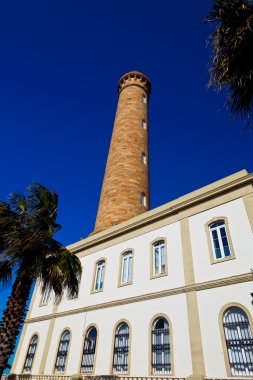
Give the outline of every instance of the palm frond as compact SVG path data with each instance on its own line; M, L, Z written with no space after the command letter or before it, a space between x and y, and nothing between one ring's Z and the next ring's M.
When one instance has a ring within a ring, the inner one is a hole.
M0 263L0 283L4 286L8 285L11 281L12 277L12 265L10 261L8 260L1 260Z
M46 258L40 271L40 278L42 286L42 292L45 292L48 288L54 291L56 298L58 303L61 299L66 288L67 292L70 297L74 297L77 296L82 270L81 266L80 261L77 256L70 252L66 249L62 248L58 255L51 255Z
M216 30L211 34L210 39L213 49L209 86L212 86L219 90L225 87L228 92L227 99L227 103L231 116L235 116L240 115L249 125L252 124L253 106L253 56L252 52L253 46L253 1L249 0L214 0L212 9L208 15L206 21L210 23L218 23Z

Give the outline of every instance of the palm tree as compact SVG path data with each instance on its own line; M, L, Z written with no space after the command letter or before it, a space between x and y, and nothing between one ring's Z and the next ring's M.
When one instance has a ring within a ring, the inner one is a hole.
M216 30L211 34L210 39L213 47L212 62L210 70L210 79L209 86L213 85L218 90L225 88L227 89L227 105L230 110L230 115L233 117L240 115L246 122L248 127L252 127L253 121L253 20L253 0L214 0L211 10L207 17L206 21L210 23L218 23Z
M0 325L0 379L4 370L8 365L8 360L14 350L17 336L26 314L26 306L32 286L37 278L40 282L42 292L53 290L55 294L55 302L60 302L65 288L71 298L77 296L81 273L81 265L78 257L71 253L60 243L53 238L54 234L62 227L56 223L58 198L57 193L49 190L40 184L36 183L29 187L27 195L17 194L11 194L8 203L0 200L0 283L7 284L14 276L14 283Z

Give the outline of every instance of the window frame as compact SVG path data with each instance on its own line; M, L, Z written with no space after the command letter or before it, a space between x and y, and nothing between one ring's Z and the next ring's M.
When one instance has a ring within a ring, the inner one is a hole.
M147 130L147 120L146 119L142 119L141 123L141 127L145 130Z
M62 374L63 376L66 372L67 367L68 363L69 354L71 342L72 333L70 328L64 328L64 329L61 333L58 342L56 353L54 362L53 373L58 374ZM69 332L70 336L69 340L67 353L65 363L64 371L59 371L56 369L56 365L59 351L61 340L63 336L66 332Z
M168 253L167 242L167 238L163 237L158 237L150 243L150 279L153 279L163 277L168 275ZM160 241L164 241L165 259L165 272L163 273L155 274L154 255L154 245Z
M208 221L205 225L205 229L206 233L209 252L210 261L211 265L230 260L236 259L235 253L232 242L229 226L228 218L224 216L218 216L220 217L215 217ZM224 257L217 259L215 256L215 251L213 243L213 238L212 238L210 226L216 222L221 222L219 221L223 221L225 226L226 235L228 242L230 250L230 256Z
M113 331L112 340L111 359L111 364L110 368L111 368L112 375L121 375L125 376L130 374L131 370L131 352L132 334L132 330L130 322L126 319L122 319L118 321L117 322L114 327ZM114 367L113 369L114 363L114 357L115 339L116 333L121 324L125 324L123 323L127 324L129 333L128 344L128 368L127 372L120 372L114 371Z
M149 376L163 377L166 376L173 377L175 376L174 365L174 352L173 347L174 349L173 338L173 330L171 320L167 315L163 313L159 313L159 314L154 315L150 322L149 327L149 350L148 348L149 354ZM156 321L161 318L163 318L167 320L169 327L170 348L171 368L171 373L163 374L155 373L153 372L152 361L152 336L153 326Z
M27 348L25 357L22 369L22 374L31 374L32 372L33 367L36 354L38 345L39 343L39 335L36 331L32 336L30 340ZM26 371L24 367L27 359L28 352L30 348L31 343L32 341L37 335L37 342L35 350L32 361L32 363L30 371Z
M51 288L50 291L48 287L46 290L47 293L48 291L48 293L47 297L46 302L42 302L44 301L45 293L46 292L42 292L42 293L39 306L41 307L46 306L48 305L51 295Z
M97 353L98 349L98 345L99 331L98 326L94 323L92 323L87 326L83 335L82 346L81 354L80 359L80 366L79 364L80 373L84 375L94 375L95 373L96 365ZM93 370L90 372L81 372L82 361L84 348L85 341L88 333L89 333L92 328L95 328L97 333L96 340L95 350L93 364Z
M118 283L118 287L126 286L128 285L132 285L133 283L134 264L134 249L130 248L127 248L120 254L119 267ZM123 283L122 281L123 271L123 266L124 258L123 260L124 255L131 252L132 254L132 276L131 280L128 281Z
M226 313L230 308L235 307L240 308L247 316L252 334L253 334L253 320L252 316L250 312L245 306L241 304L236 302L231 302L233 303L228 303L224 305L220 311L218 319L219 319L219 324L221 340L223 350L223 354L227 375L227 377L239 378L243 377L244 378L252 378L252 375L233 375L231 369L229 355L227 347L226 338L223 324L225 312Z
M96 261L94 265L93 278L92 283L91 294L96 293L103 292L104 288L105 278L106 268L107 262L106 258L102 257ZM102 288L100 289L95 289L96 284L97 274L98 264L103 261L104 261L104 268L103 279Z

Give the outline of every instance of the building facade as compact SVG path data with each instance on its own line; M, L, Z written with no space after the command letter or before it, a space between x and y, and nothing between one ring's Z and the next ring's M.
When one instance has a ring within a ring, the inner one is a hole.
M141 164L138 168L140 180L130 181L129 199L120 198L122 186L120 170L115 173L113 166L114 159L108 158L104 184L107 189L102 191L95 231L89 237L69 246L69 250L76 253L81 260L83 271L78 297L74 299L65 298L59 305L54 305L53 294L41 294L40 283L36 285L12 368L13 373L39 375L116 375L122 377L169 377L201 379L206 378L253 378L253 322L252 318L253 242L253 175L243 170L148 212L148 168L142 158L142 153L148 156L147 137L143 121L147 122L147 109L133 106L131 92L137 96L137 100L146 104L143 96L149 95L150 83L143 74L134 72L123 77L124 89L120 93L120 98L124 92L124 111L130 104L133 123L132 128L136 128L136 133L127 135L130 144L138 136L139 149L135 146L130 156L135 154ZM117 131L126 125L126 121L119 127L123 111L118 107L109 155L123 141L115 137ZM118 198L114 202L109 183L112 177ZM133 209L138 202L136 214L124 217L126 210ZM117 219L112 218L115 202ZM129 160L124 156L118 160ZM143 195L147 198L144 204ZM137 193L135 197L130 192Z

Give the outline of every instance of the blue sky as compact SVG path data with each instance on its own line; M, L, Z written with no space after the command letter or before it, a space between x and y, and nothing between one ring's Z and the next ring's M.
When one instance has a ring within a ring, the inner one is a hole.
M142 71L150 78L152 85L149 109L151 209L180 196L244 168L251 172L253 168L252 155L253 133L244 130L241 120L230 122L224 104L224 95L207 89L210 49L206 47L206 41L211 29L202 22L212 0L201 0L173 2L168 0L90 1L84 0L62 1L54 0L33 1L1 0L0 5L0 119L1 141L1 174L0 199L6 200L9 192L23 190L35 180L59 192L59 221L63 227L56 237L66 245L85 237L93 230L117 103L117 81L125 73L132 70ZM0 315L10 288L0 290Z

